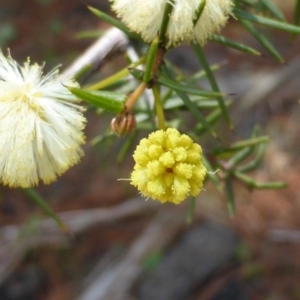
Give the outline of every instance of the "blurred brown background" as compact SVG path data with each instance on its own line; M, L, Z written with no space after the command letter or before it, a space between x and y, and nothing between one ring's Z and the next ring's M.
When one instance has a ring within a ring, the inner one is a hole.
M232 114L236 129L236 134L230 133L222 123L217 128L218 134L226 141L248 138L255 123L261 124L263 134L268 134L271 138L263 165L252 175L258 180L287 181L290 187L279 191L250 191L240 184L235 185L237 211L236 216L230 219L227 212L225 196L220 194L209 182L197 201L195 220L190 225L185 222L187 203L175 207L171 205L158 205L151 200L145 202L126 181L117 181L118 178L128 178L133 164L130 155L122 164L115 163L122 140L92 147L90 141L99 134L104 132L112 115L99 118L94 112L87 112L89 123L86 130L88 143L85 147L86 154L81 163L70 170L51 186L42 186L37 189L55 211L80 228L73 236L63 235L52 222L42 223L43 215L20 191L2 188L0 207L0 299L4 300L123 299L183 300L187 299L273 299L300 299L300 193L299 152L300 148L299 97L300 38L292 42L288 34L272 30L266 31L268 36L286 59L285 64L280 64L270 57L250 35L243 30L235 20L231 20L222 33L226 36L252 46L265 54L261 57L255 57L211 43L204 48L211 63L226 63L217 75L222 91L235 94ZM21 62L30 56L32 62L46 63L45 70L50 70L60 63L63 70L92 43L95 39L79 39L75 36L81 31L110 28L87 10L83 1L44 0L8 1L0 0L0 46L5 53L8 47L13 57ZM187 72L193 72L200 68L189 47L184 46L168 54L170 58ZM294 1L276 2L281 5L288 20L292 20ZM89 1L85 3L107 11L109 7L107 0ZM107 62L105 72L110 72L117 68L123 57L113 62ZM209 149L210 137L203 137L203 148ZM76 212L79 214L62 215L69 212ZM91 296L93 291L98 291L99 295Z

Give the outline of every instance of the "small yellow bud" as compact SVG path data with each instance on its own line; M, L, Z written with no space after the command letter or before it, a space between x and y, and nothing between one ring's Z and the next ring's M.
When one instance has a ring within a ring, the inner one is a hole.
M138 188L144 197L150 197L163 203L170 202L178 204L189 196L197 196L202 189L204 180L206 173L206 169L202 161L202 150L200 146L194 143L190 137L184 134L180 134L175 128L170 128L165 131L159 130L150 134L148 138L142 139L135 151L133 157L136 163L131 174L131 184Z

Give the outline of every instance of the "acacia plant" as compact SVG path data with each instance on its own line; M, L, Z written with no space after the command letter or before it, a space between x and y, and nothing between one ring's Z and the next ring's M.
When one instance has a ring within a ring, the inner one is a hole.
M300 1L296 0L293 24L288 22L273 0L111 0L111 7L118 19L93 7L87 7L96 16L124 32L134 43L130 46L135 48L139 57L133 61L128 57L128 65L107 78L80 86L77 82L90 71L91 65L87 63L71 78L60 77L57 69L43 76L42 67L27 60L21 67L9 55L0 54L0 111L1 158L0 179L3 185L20 188L49 214L62 225L56 215L41 197L31 188L42 182L48 184L55 180L70 167L78 162L83 154L81 147L85 141L83 130L87 120L84 116L84 107L77 104L82 99L90 109L101 110L101 114L114 113L110 129L99 133L95 143L101 143L108 137L123 137L124 145L121 156L132 155L136 165L128 178L129 183L136 188L145 198L178 204L188 198L192 207L206 180L211 180L215 187L227 195L229 212L234 214L234 200L233 181L240 181L252 189L277 189L286 186L281 182L258 182L247 174L257 168L262 160L269 137L260 135L256 127L247 140L238 140L231 144L226 143L214 128L222 118L229 128L234 130L229 109L233 104L232 95L224 94L220 89L213 72L221 66L210 66L203 48L206 43L217 43L251 55L262 55L259 51L236 40L232 40L221 34L221 29L234 18L241 24L239 30L249 31L271 57L283 63L283 58L271 41L261 30L262 26L289 32L292 38L299 33ZM166 52L183 44L190 45L203 68L189 77L166 58ZM219 142L219 146L202 150L202 137L206 132ZM196 121L196 125L191 128L185 126L179 110L187 110ZM200 82L204 78L208 80L211 89L203 89ZM134 152L131 148L134 144L138 144ZM138 141L141 135L146 136Z

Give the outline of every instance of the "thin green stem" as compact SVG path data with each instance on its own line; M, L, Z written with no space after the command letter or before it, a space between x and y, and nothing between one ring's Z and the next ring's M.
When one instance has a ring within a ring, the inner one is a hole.
M225 188L228 199L227 200L227 205L230 217L233 217L235 214L235 201L233 189L233 185L232 180L229 175L227 175L225 181Z
M187 217L187 223L191 223L193 221L195 212L196 199L197 198L193 197L189 200L189 203Z
M152 88L153 93L155 100L155 108L158 121L158 125L159 129L165 130L165 120L163 107L160 95L160 93L159 89L155 84Z
M199 4L198 9L196 11L196 15L194 21L193 19L193 23L194 27L195 27L200 18L202 14L206 4L206 0L201 0Z
M129 70L127 69L132 68L134 68L138 66L146 61L146 55L144 55L137 61L133 63L116 73L94 84L87 87L86 89L89 90L97 90L102 89L112 84L130 74Z
M24 189L26 188L22 189L21 188L21 192L28 198L41 208L47 215L51 217L64 232L68 232L69 230L67 226L66 225L53 210L42 197L35 189L28 188Z
M164 45L165 43L165 37L167 30L171 13L173 9L174 1L175 0L170 0L172 1L167 2L165 7L164 14L162 22L160 29L159 36L159 40L160 44Z
M145 72L143 77L143 81L145 82L149 82L152 78L152 74L153 66L154 66L157 55L157 53L159 42L158 37L156 37L153 41L150 46L147 54L147 58L145 66Z
M199 44L198 44L193 43L192 46L195 52L195 53L199 60L207 76L207 78L214 92L220 93L220 91L216 80L213 73L207 60L204 52L202 48ZM233 125L231 121L229 113L224 100L222 96L220 96L216 97L223 115L227 123L231 129L233 129Z

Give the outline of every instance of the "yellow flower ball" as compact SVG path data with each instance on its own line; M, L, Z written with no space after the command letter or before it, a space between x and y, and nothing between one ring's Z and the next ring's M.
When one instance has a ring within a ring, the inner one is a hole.
M197 196L202 189L204 180L206 173L206 169L202 161L202 148L197 144L188 136L184 134L180 134L176 128L170 128L165 131L159 130L150 134L149 137L141 140L134 153L133 157L136 163L131 174L131 184L136 187L145 197L150 197L163 203L170 202L178 204L189 196Z

